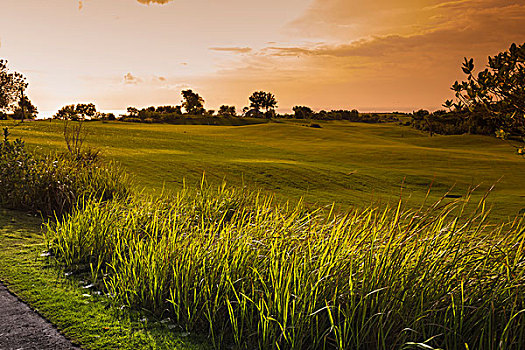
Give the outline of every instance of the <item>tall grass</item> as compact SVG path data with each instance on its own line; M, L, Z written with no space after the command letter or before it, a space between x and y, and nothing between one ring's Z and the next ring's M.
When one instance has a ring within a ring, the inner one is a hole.
M124 201L90 201L60 222L49 224L46 236L51 252L69 268L90 269L94 279L119 303L135 308L145 308L162 317L170 317L187 331L207 332L215 347L277 349L388 349L441 347L448 349L520 349L525 343L525 250L525 233L522 219L499 226L488 225L482 202L475 215L466 216L462 213L466 202L437 203L427 210L406 210L401 207L357 209L341 216L329 210L309 211L301 205L277 204L269 197L223 186L216 189L203 185L198 191L184 189L172 197L134 197Z

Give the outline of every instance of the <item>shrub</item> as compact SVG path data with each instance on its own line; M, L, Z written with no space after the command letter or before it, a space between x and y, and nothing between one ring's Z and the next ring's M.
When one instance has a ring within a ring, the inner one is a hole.
M0 144L0 205L6 208L19 209L42 213L44 215L55 215L60 216L71 211L80 199L94 197L103 200L126 197L129 192L127 176L114 165L103 166L99 160L98 154L91 152L75 158L68 154L62 155L58 154L39 156L27 152L23 141L19 139L12 142L8 139L9 133L7 128L4 128L4 140Z

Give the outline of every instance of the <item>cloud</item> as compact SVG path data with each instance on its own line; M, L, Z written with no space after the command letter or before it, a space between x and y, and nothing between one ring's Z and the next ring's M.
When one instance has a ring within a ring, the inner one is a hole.
M226 52L234 53L239 54L244 54L252 52L252 48L246 47L210 47L212 48L208 48L213 51Z
M157 80L164 82L168 80L164 77L162 76L161 76L156 78L159 79Z
M138 2L146 5L155 4L159 4L163 5L168 3L174 0L137 0Z
M402 9L399 5L407 1L397 0L393 1L398 14L410 11L415 18L425 18L425 22L420 22L409 32L404 33L406 25L400 22L398 27L389 28L385 33L374 33L376 18L370 18L368 35L352 39L337 39L338 43L301 46L270 46L263 50L267 55L282 56L298 56L368 57L379 59L395 59L395 55L405 56L410 53L425 58L460 55L490 55L507 48L511 42L522 43L525 36L525 2L521 0L462 0L450 1L424 0L412 10ZM358 5L342 0L324 0L326 4L325 13L316 15L309 13L307 17L314 23L321 23L328 19L336 20L331 24L336 27L349 23L353 17L345 18L338 18L340 12L348 12L357 6L370 10L370 6L379 4L384 0L379 0L367 5ZM332 32L328 31L323 33L330 38ZM322 26L317 29L322 33L326 28ZM339 13L331 13L326 9L330 9ZM295 23L301 28L301 21ZM377 17L385 17L380 12ZM399 17L394 13L393 18ZM364 22L360 25L365 26Z
M130 73L126 73L123 78L125 84L137 84L143 81L139 78Z
M306 23L300 20L293 23L297 30L294 34L297 44L269 43L262 49L248 51L218 74L216 85L217 89L231 85L241 86L245 89L267 89L276 93L282 101L283 106L299 103L326 108L336 108L382 106L406 110L411 106L432 109L440 108L442 101L452 97L450 86L456 80L465 78L460 68L464 56L474 57L478 68L485 66L487 56L506 50L512 42L523 43L525 36L525 1L475 0L440 1L436 0L421 0L416 3L412 0L377 0L366 2L342 0L314 0L314 10L305 15ZM311 30L308 36L301 36L305 25Z
M147 5L156 4L164 5L174 0L137 0L139 3ZM83 9L85 0L78 0L78 9L81 10Z

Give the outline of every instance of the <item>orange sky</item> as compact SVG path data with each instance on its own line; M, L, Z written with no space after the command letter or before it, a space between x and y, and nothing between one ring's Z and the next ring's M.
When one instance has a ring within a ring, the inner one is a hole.
M95 102L100 109L124 109L129 106L180 104L180 89L192 88L205 98L207 108L215 109L221 104L234 104L240 109L248 103L247 98L255 90L269 90L276 94L281 112L286 112L295 105L307 105L317 109L356 108L362 110L410 110L420 108L437 109L446 98L452 97L449 87L455 80L463 78L460 67L463 56L471 56L484 65L487 57L508 48L512 42L525 43L525 0L264 0L83 0L0 0L0 58L9 59L11 68L24 73L30 82L29 96L41 111L53 111L68 103Z

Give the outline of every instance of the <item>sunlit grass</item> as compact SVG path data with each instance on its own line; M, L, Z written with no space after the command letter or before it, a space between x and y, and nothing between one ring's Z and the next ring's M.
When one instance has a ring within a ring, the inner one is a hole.
M93 122L85 124L89 134L86 147L99 150L105 159L118 162L127 173L133 174L136 185L151 192L180 189L184 178L188 184L198 184L204 172L209 182L218 185L224 180L234 186L246 186L274 194L280 200L304 198L305 203L312 206L336 203L339 209L368 205L373 201L396 203L403 183L406 202L415 208L426 198L428 187L433 184L429 199L436 201L449 189L454 188L454 194L463 195L472 187L482 184L482 190L473 195L476 201L480 199L485 190L497 183L486 203L493 207L492 219L506 221L524 209L525 187L518 185L525 181L525 163L506 142L492 137L469 135L432 137L409 127L392 124L372 124L341 122L320 122L321 129L306 128L307 121L288 121L281 123L273 123L237 127L198 125L177 125ZM63 125L56 121L34 121L10 128L14 138L22 137L30 148L39 152L64 151ZM0 125L12 126L12 122L1 121Z
M89 202L61 222L49 224L46 236L50 250L69 269L90 271L93 281L118 303L167 317L188 331L205 332L216 347L297 349L335 348L340 349L392 349L428 346L454 349L519 349L525 342L525 250L525 233L522 219L496 226L487 224L485 205L482 200L475 212L463 213L468 198L449 203L437 202L428 209L414 210L404 208L403 204L389 208L371 207L338 214L328 208L308 211L302 204L278 203L271 197L247 190L203 185L197 190L184 189L172 196L150 197L141 194L125 201Z

